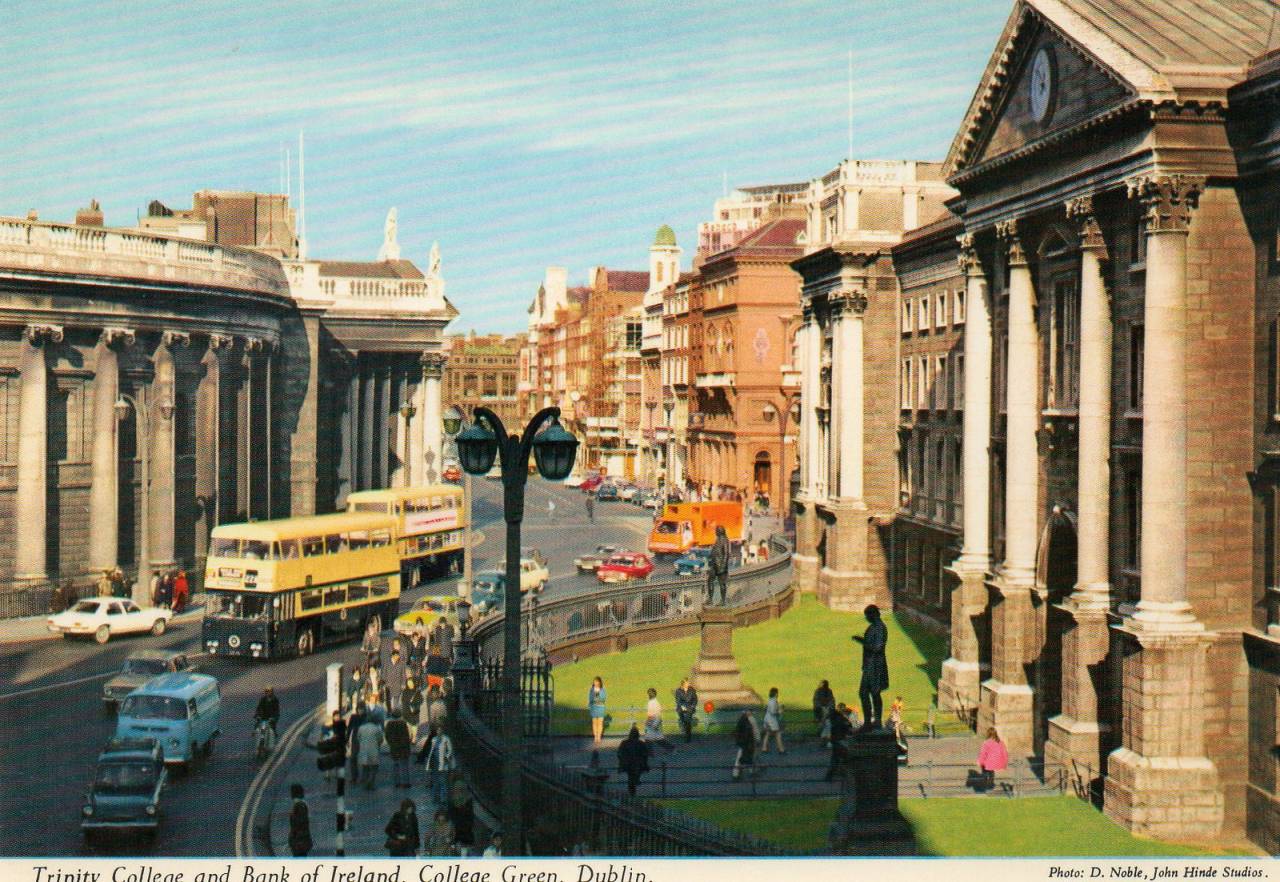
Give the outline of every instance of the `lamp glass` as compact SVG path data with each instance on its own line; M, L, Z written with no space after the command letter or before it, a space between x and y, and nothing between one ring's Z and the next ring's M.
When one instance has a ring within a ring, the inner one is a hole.
M535 460L539 472L546 480L562 480L570 474L576 455L579 440L561 426L558 420L553 420L549 426L535 436L532 445Z
M474 422L459 434L456 439L460 462L462 469L469 474L478 476L487 474L493 466L497 453L497 442L496 435L478 422Z
M457 435L461 429L463 417L462 413L455 407L450 406L444 413L442 417L442 422L445 433L451 436Z

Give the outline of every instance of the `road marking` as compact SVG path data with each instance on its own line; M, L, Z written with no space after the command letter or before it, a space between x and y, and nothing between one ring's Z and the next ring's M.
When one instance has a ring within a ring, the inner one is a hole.
M248 789L237 816L235 830L235 857L240 858L254 858L253 841L253 823L272 777L279 768L297 740L308 725L319 719L325 707L322 702L312 712L303 715L288 729L278 744L276 750L255 776Z
M108 672L90 675L67 681L19 690L11 692L0 694L0 701L40 692L63 688L113 676L119 672L114 670ZM205 657L207 653L188 654L188 659L197 659Z

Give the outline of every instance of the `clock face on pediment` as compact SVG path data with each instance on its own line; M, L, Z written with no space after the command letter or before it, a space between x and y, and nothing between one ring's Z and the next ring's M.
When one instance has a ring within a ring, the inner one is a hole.
M1113 108L1133 95L1134 91L1077 47L1072 45L1047 28L1041 28L1020 52L1015 49L1015 62L1008 79L991 98L995 114L980 126L979 146L966 166L971 166L1013 151L1050 133L1076 125Z

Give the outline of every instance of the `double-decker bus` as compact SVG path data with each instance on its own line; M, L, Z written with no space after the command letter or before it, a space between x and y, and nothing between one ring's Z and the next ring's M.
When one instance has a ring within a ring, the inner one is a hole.
M466 514L462 487L445 484L353 492L346 501L350 513L377 513L395 517L397 521L397 541L403 584L408 587L460 566L465 540Z
M219 525L211 533L204 585L208 602L202 628L202 644L210 654L264 659L309 654L319 646L360 635L372 621L379 631L399 614L400 562L396 544L397 519L389 515L350 512L290 519Z

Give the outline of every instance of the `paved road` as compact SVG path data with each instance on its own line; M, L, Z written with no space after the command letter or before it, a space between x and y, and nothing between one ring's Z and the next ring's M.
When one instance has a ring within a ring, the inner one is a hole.
M79 809L99 748L113 732L114 720L103 713L100 698L103 680L119 668L127 653L138 648L181 648L193 653L199 650L199 626L193 622L158 637L121 638L101 647L90 641L34 641L0 647L0 774L5 783L0 789L0 854L14 856L144 853L152 847L114 842L95 850L84 846L79 828ZM212 757L186 774L178 771L166 796L164 824L154 852L174 856L232 855L235 819L246 791L258 768L251 755L251 720L258 697L266 686L274 687L282 706L281 730L323 700L322 675L327 663L350 660L355 652L349 644L304 659L262 663L205 658L202 669L220 679L223 697L221 735ZM548 558L551 577L545 597L562 596L595 590L596 580L574 572L573 557L603 541L641 550L651 514L624 502L598 505L596 524L588 524L580 491L533 478L529 481L523 545L539 547ZM476 478L473 516L486 537L475 553L475 570L496 567L505 550L499 483ZM556 502L555 520L548 519L547 499Z

